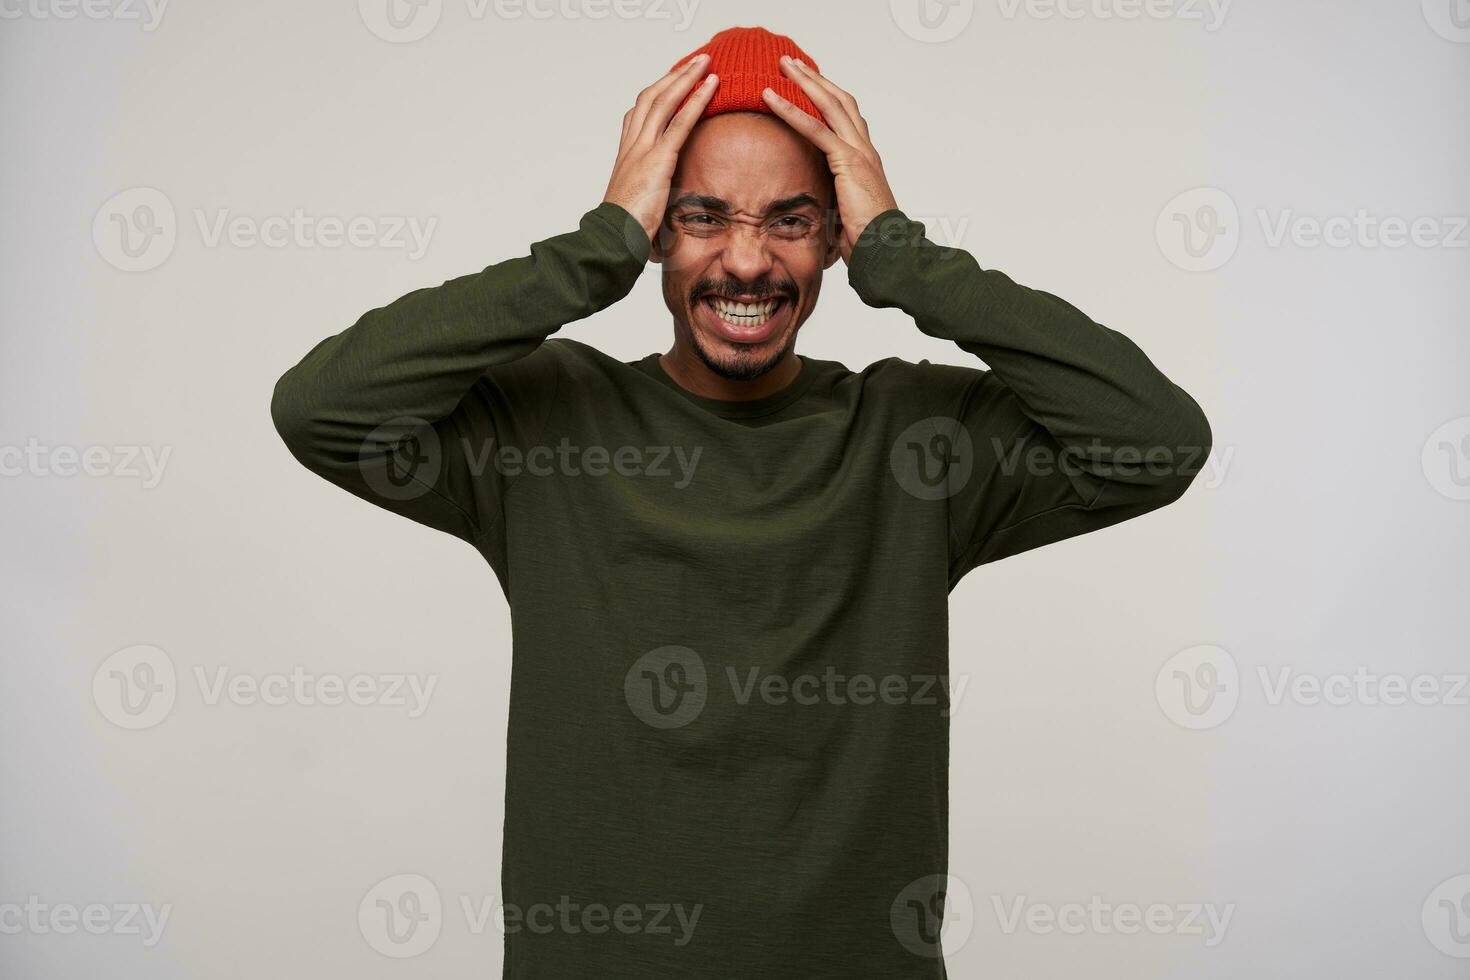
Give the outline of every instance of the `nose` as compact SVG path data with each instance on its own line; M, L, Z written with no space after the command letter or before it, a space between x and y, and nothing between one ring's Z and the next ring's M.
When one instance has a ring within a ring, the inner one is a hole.
M756 281L769 275L773 266L774 259L766 244L760 229L741 226L736 226L729 235L721 256L721 264L731 279L747 283Z

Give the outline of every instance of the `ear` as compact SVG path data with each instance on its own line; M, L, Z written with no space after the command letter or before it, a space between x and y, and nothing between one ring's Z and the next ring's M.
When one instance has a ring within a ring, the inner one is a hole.
M823 258L823 270L831 268L840 256L841 252L840 245L842 238L842 223L840 213L834 206L832 210L832 219L829 223L829 232L828 243Z
M667 217L661 221L651 240L649 262L660 265L667 253L667 249L672 243L669 237L671 233L667 228Z

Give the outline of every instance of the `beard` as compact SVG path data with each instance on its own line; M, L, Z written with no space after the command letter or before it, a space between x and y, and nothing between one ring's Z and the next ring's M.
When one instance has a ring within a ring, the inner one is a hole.
M696 355L704 365L717 375L728 380L747 381L760 378L778 365L793 345L796 331L791 331L776 344L771 342L760 345L740 345L721 343L718 349L710 349L702 338L699 330L690 328L692 346Z
M727 380L746 381L758 379L776 367L793 347L797 330L789 329L784 337L772 338L761 344L745 345L706 337L694 326L704 295L713 291L723 296L746 291L736 283L721 283L705 276L694 283L689 294L690 318L686 325L692 347L697 357L711 372ZM780 296L793 307L800 295L796 284L788 279L777 282L763 279L752 284L749 290L760 296Z

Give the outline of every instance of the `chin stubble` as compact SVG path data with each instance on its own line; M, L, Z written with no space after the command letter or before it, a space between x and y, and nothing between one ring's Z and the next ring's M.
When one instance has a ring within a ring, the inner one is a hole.
M732 360L728 362L720 361L707 349L700 337L700 331L690 325L690 333L694 350L700 361L714 373L727 380L746 381L758 379L776 367L791 348L795 337L795 331L789 332L780 348L768 356L762 357L758 354L738 347Z

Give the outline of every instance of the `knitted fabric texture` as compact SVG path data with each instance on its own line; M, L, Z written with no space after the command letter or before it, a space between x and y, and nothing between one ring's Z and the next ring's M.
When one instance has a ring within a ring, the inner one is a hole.
M817 72L819 67L791 38L756 27L732 27L717 33L704 45L690 52L674 64L675 69L702 52L710 55L710 72L719 75L717 91L701 114L700 119L726 112L750 110L774 114L760 93L767 87L825 124L825 118L796 82L782 74L779 58L784 54L804 62ZM686 95L679 108L689 99Z

